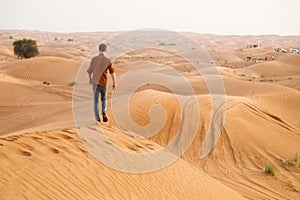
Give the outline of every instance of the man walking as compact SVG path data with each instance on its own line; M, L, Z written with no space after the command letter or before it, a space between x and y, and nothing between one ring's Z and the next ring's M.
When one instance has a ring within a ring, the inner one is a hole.
M101 122L101 120L99 114L98 104L99 98L99 94L101 95L102 109L102 113L103 121L107 123L108 119L106 114L107 100L107 94L108 72L110 73L113 81L113 89L115 89L116 85L116 77L114 69L111 61L105 54L107 47L107 46L103 43L99 45L99 55L92 58L89 68L88 67L87 72L89 76L89 83L92 84L93 93L94 97L94 114L96 121Z

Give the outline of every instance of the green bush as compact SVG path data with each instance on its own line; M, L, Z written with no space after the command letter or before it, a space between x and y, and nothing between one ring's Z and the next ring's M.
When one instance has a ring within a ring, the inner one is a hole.
M76 85L76 82L74 81L70 83L69 82L68 86L72 86Z
M36 41L29 39L23 39L21 40L17 40L13 43L14 47L14 52L18 57L19 58L30 58L38 55L38 48L36 42Z
M298 164L298 162L299 158L298 153L296 153L293 159L287 160L283 163L289 166L297 166Z
M265 167L265 173L268 174L272 175L273 177L275 174L274 167L270 164L266 164Z
M176 44L174 43L169 43L169 44L162 42L164 43L160 43L159 46L176 46Z

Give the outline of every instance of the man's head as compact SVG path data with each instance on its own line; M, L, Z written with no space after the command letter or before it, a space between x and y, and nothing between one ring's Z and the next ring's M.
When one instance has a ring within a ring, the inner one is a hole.
M107 47L107 45L103 43L99 45L99 51L104 52L106 51Z

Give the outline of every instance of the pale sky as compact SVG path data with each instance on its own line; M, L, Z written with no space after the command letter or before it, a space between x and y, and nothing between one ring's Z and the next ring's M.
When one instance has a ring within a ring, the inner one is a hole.
M61 32L79 32L102 31L116 31L133 30L143 28L159 28L177 31L187 31L203 33L228 34L268 34L291 35L300 35L300 0L209 0L205 1L201 0L100 0L82 0L80 1L72 0L1 0L0 15L0 29L22 29Z

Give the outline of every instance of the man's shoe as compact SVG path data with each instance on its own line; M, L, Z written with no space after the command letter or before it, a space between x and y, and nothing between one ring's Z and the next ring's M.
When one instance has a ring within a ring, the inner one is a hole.
M105 113L102 113L103 121L103 122L107 122L108 120L108 119Z

